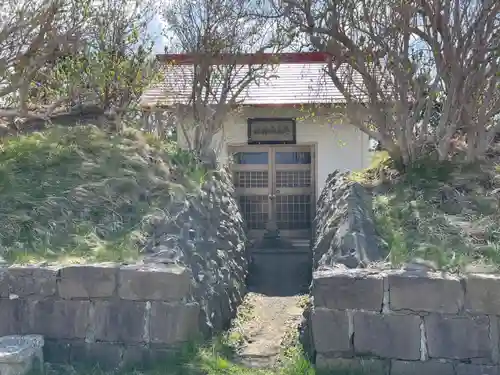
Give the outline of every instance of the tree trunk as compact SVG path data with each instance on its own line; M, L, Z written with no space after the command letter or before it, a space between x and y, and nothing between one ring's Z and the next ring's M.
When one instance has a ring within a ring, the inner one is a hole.
M198 156L202 165L210 169L215 169L217 165L217 156L212 144L213 139L213 135L207 132L201 141L200 148L196 151L198 151Z
M407 158L404 158L401 151L397 148L393 148L387 150L394 164L394 166L398 171L403 172L407 170L408 164L405 160Z

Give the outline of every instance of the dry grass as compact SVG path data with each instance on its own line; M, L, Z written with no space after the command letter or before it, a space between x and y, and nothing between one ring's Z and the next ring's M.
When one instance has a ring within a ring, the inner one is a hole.
M354 175L355 179L373 186L375 181L383 179L382 187L375 189L374 200L374 211L377 230L385 241L391 262L396 265L419 258L432 261L437 268L453 271L471 270L473 266L486 266L497 269L500 264L500 186L500 168L492 161L475 165L467 165L457 162L437 164L430 159L423 160L402 176L391 168L390 159L379 156L372 167L363 174Z
M178 151L173 144L164 144L149 138L138 132L130 132L122 136L108 134L93 126L78 126L70 128L53 128L43 132L7 139L1 143L0 167L0 250L3 257L10 262L25 263L45 260L63 262L79 262L135 259L140 253L142 240L147 233L148 222L156 212L165 210L188 189L198 186L205 174L198 170L190 156Z

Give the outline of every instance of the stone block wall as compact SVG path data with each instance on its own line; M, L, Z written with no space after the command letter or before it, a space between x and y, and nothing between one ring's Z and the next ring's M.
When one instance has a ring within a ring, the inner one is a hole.
M126 364L155 360L179 347L185 342L199 337L202 324L200 304L191 298L192 284L191 272L186 268L174 265L132 265L100 264L96 265L78 265L59 268L43 267L9 267L0 271L0 335L23 334L42 334L45 339L45 360L49 362L83 362L98 363L105 368L114 368Z
M499 331L500 309L500 276L475 274L460 276L451 274L416 271L361 269L348 269L344 267L322 267L314 273L312 288L312 305L309 317L310 334L315 353L316 366L320 368L334 367L339 368L364 369L368 374L401 375L500 375L500 335Z

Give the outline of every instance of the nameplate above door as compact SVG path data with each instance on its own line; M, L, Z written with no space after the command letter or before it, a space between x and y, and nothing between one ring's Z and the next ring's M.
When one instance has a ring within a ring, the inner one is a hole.
M294 119L288 118L254 118L252 119L248 119L248 144L296 144L296 124Z

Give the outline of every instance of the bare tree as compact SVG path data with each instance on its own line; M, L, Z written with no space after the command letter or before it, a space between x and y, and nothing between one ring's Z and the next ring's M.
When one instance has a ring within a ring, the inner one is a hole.
M85 20L84 11L89 4L84 0L80 2L57 0L41 1L37 0L4 0L0 6L0 108L0 117L14 118L19 116L24 117L44 117L51 113L58 105L58 101L50 103L48 107L40 108L37 104L31 89L38 84L34 79L45 66L48 61L52 61L62 55L74 52L81 35L81 28Z
M113 118L118 132L123 125L123 116L132 111L135 113L135 107L143 91L155 77L155 60L152 55L153 45L153 39L148 30L148 26L152 20L155 8L153 1L119 0L104 0L93 2L86 29L86 44L80 55L79 61L73 68L73 74L69 79L76 85L84 99L89 100L99 106L109 116Z
M0 36L1 55L0 64L0 76L3 88L0 94L1 106L0 117L22 120L35 118L52 119L75 112L96 111L113 121L117 130L121 129L124 117L138 101L142 91L155 76L154 64L155 60L151 53L153 45L152 40L147 31L148 24L153 15L151 2L138 2L134 0L71 1L65 0L23 0L16 2L10 0L2 6L5 19Z
M181 87L184 95L182 103L173 103L177 120L190 149L196 152L201 159L212 164L215 156L212 147L215 134L223 132L222 124L228 112L241 102L248 87L252 84L268 78L272 75L272 61L264 61L258 57L260 52L277 52L282 46L277 44L274 23L270 20L253 16L253 3L246 0L180 0L163 13L167 24L166 35L169 39L171 51L190 54L191 58L188 65L178 66L175 61L166 61L166 77L172 79L172 92ZM255 60L250 62L248 54L254 54Z
M468 160L472 161L482 157L499 126L493 119L500 109L499 80L500 2L493 0L480 1L470 0L421 0L393 1L381 0L337 1L283 0L279 8L291 27L298 28L307 35L314 49L326 52L331 56L328 66L327 73L346 100L346 114L351 123L378 141L404 167L427 152L430 146L436 149L440 161L449 158L454 137L465 133ZM436 103L437 99L440 104L439 119L435 127Z

